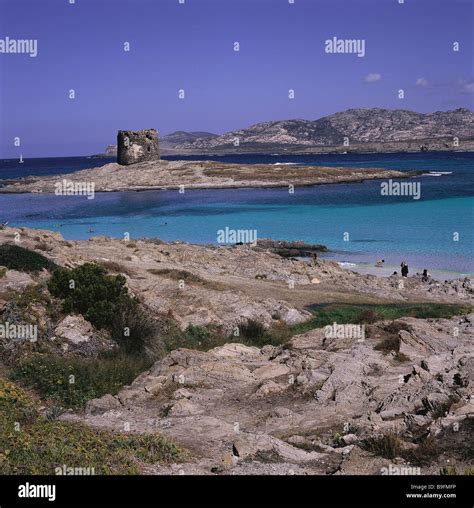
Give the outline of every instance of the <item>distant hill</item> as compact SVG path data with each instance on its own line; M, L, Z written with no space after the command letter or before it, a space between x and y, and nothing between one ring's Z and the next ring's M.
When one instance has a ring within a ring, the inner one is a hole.
M253 146L265 149L265 147L276 149L284 147L302 148L336 146L343 145L344 139L348 137L349 145L371 143L396 143L417 140L432 140L438 138L456 138L463 139L474 138L474 112L463 108L450 111L425 114L404 110L392 110L377 108L370 109L351 109L315 120L307 120L297 119L257 123L245 129L229 132L220 136L200 137L186 141L178 141L173 145L174 149L209 151L221 150L228 148L235 152L235 140L238 139L240 148Z
M378 108L351 109L315 120L296 119L262 122L241 130L232 131L221 135L197 131L191 132L177 131L160 138L160 150L162 154L187 154L264 152L293 153L370 152L383 152L433 150L457 150L474 151L474 112L464 108L449 111L424 114L400 109L393 110ZM111 145L107 149L108 154L113 154L115 146ZM454 138L459 139L459 147L454 142Z
M174 146L183 144L192 143L198 140L212 139L213 138L220 137L216 134L206 132L196 131L192 132L180 131L176 131L172 133L167 135L160 139L160 144Z

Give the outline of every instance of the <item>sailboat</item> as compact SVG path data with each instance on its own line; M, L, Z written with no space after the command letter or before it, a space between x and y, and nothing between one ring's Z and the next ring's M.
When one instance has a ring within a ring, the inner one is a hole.
M24 162L21 154L20 157L19 164L20 162L20 164Z

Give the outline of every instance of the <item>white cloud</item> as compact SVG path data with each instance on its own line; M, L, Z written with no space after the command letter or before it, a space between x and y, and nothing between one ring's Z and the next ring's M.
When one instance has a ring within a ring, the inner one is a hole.
M457 84L457 91L463 94L470 94L474 93L474 80L470 79L471 80L462 79L458 79L456 84Z
M474 93L474 80L473 82L469 82L464 84L462 88L462 91L465 93Z
M427 78L421 77L417 79L415 85L417 86L426 87L428 84Z
M371 83L379 81L382 79L382 75L378 73L369 73L364 79L365 82L367 83Z

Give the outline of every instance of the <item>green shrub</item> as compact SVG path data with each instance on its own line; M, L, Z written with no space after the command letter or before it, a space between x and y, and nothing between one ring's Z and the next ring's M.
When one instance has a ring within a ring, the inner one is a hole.
M204 343L208 341L211 334L209 329L203 326L195 325L190 324L186 329L186 333L190 339L194 341L199 344Z
M53 270L58 267L54 262L42 255L31 250L16 245L8 244L0 245L0 265L15 270L27 272L37 272L44 269Z
M129 384L142 372L151 366L151 362L144 357L128 356L124 354L96 359L63 358L51 355L36 353L22 361L12 369L11 375L12 379L21 381L39 392L40 396L69 408L75 408L82 407L88 400L100 397L108 393L116 394L122 386Z
M179 348L185 348L203 351L207 351L215 347L221 346L230 341L224 330L221 326L211 324L204 326L194 325L190 324L183 332L176 323L168 326L167 330L164 336L163 342L165 354Z
M122 275L110 276L103 267L91 263L87 263L72 269L59 269L54 272L48 284L48 288L53 296L63 299L63 311L67 313L80 313L97 328L111 328L121 311L123 311L135 303L128 293L128 289L125 285L126 280Z
M207 351L213 348L224 345L226 343L230 341L224 329L220 326L211 324L204 327L202 326L189 324L185 331L185 336L187 344L187 347L203 351Z

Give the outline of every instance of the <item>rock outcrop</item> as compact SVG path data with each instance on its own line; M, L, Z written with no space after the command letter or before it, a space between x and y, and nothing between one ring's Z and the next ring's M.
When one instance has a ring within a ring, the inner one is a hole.
M440 439L428 462L421 469L421 474L437 473L447 460L461 468L470 463L462 450L465 440L474 427L473 385L474 351L472 344L472 323L474 315L443 320L399 319L395 323L379 322L371 326L367 337L363 342L345 338L326 340L323 328L295 337L283 347L264 346L260 349L239 344L229 344L204 352L185 349L175 350L113 397L109 395L89 402L85 416L66 415L66 419L83 420L94 426L120 430L127 421L131 431L144 432L159 431L192 450L195 456L194 461L179 467L189 473L273 474L379 474L394 461L399 465L409 465L409 455L427 435ZM367 451L366 441L390 433L396 435L401 445L391 460ZM410 355L400 356L400 351L383 352L379 344L389 337L399 340L400 350ZM155 468L155 473L174 472L172 468Z

